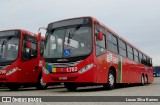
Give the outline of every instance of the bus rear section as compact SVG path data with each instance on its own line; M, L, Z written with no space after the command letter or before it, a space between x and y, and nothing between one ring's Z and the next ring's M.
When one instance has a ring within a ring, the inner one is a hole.
M104 86L104 88L113 89L117 83L139 83L143 85L153 82L153 77L152 60L150 57L143 53L125 40L119 37L116 33L112 32L109 28L99 23L99 21L92 17L83 17L79 18L76 18L63 20L51 23L48 26L46 36L46 40L44 54L43 56L46 63L43 63L43 76L44 82L48 83L59 82L64 82L65 87L70 91L76 90L77 87L83 85L89 85L100 84Z
M0 31L0 83L2 83L6 85L9 89L14 90L18 90L20 86L36 86L38 90L39 89L42 89L47 87L47 86L42 80L42 64L43 60L42 56L43 52L44 38L43 38L40 40L38 40L38 36L35 34L24 30L18 29L14 30L10 30Z

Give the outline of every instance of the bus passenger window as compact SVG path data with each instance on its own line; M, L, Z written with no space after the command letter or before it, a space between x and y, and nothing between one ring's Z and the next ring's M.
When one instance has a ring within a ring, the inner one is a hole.
M118 41L119 47L119 54L122 56L127 57L126 49L126 45L123 41L119 39Z
M113 52L118 54L118 47L117 42L118 44L117 39L117 38L110 33L108 31L107 36L108 34L107 41L107 46L108 50L112 51Z

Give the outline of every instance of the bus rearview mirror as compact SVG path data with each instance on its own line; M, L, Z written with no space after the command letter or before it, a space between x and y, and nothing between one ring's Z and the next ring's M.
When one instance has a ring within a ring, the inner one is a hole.
M29 48L30 50L31 46L31 42L26 42L26 48Z
M98 40L102 41L103 39L103 34L104 33L100 32L98 34Z

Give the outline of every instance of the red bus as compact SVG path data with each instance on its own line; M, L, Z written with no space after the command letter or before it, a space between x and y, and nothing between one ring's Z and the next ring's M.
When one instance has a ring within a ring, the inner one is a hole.
M18 90L21 85L28 86L32 85L36 86L37 89L43 89L47 88L47 84L42 81L42 64L43 58L42 58L44 46L44 37L38 38L39 37L35 34L24 30L18 29L14 29L16 30L10 30L0 31L0 82L1 84L5 84L9 89L14 90Z
M117 83L139 83L144 85L153 81L153 76L152 59L147 55L119 36L114 32L94 18L92 17L81 17L79 18L75 18L63 20L51 23L48 26L46 34L46 40L44 54L44 59L46 63L43 63L43 71L42 75L43 75L44 82L48 83L57 82L64 82L65 87L70 91L74 91L77 87L82 85L99 84L103 85L107 89L113 89Z

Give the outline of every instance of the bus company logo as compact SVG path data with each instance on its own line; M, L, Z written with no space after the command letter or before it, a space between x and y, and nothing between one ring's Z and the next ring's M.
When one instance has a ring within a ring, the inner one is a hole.
M2 97L2 102L11 102L11 97Z
M112 62L116 64L118 64L118 58L115 58L110 52L107 56L106 61L108 62Z
M69 61L66 59L58 59L57 61L63 62L64 61Z

